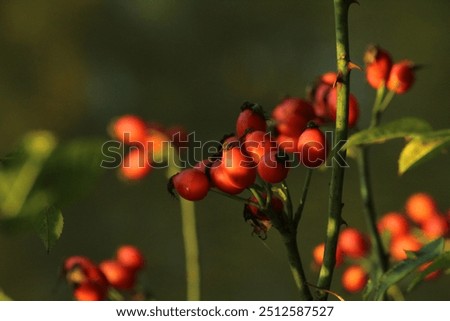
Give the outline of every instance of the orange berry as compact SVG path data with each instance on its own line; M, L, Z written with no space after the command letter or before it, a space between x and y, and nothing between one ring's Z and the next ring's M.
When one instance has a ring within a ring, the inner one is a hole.
M447 236L449 231L449 223L446 217L445 217L441 215L435 215L424 221L421 227L424 233L429 239L433 239Z
M414 65L411 61L405 60L400 62L393 65L390 72L386 87L390 90L398 94L402 94L408 91L414 82L415 80Z
M130 245L122 245L117 249L116 254L117 261L121 263L124 266L132 270L136 271L142 269L145 265L145 260L143 255L141 251L137 247Z
M144 120L137 116L133 115L124 115L114 120L110 126L110 130L113 136L120 141L126 144L130 144L143 143L146 137L148 127Z
M368 280L368 276L366 271L362 267L358 265L352 265L347 268L343 273L341 280L342 285L345 290L351 293L356 293L361 291L365 286Z
M85 282L77 286L74 290L73 295L76 300L81 301L100 301L106 299L106 287L102 287L97 284L89 282Z
M104 274L110 285L118 289L130 289L134 286L135 280L135 274L132 270L128 269L121 264L117 261L113 260L105 260L99 264L99 268Z
M314 263L320 266L321 264L322 266L325 247L325 243L322 242L313 249L313 255ZM336 252L336 266L338 266L342 264L344 260L344 257L342 251L338 245Z
M135 147L125 156L120 168L120 173L123 178L130 180L137 180L141 179L149 173L152 169L151 165L149 161L149 156L147 151L142 149L138 149Z
M390 253L393 258L400 261L407 258L406 251L419 251L422 246L421 242L417 238L410 234L404 234L406 235L401 235L393 239L390 246Z
M354 228L347 228L341 232L339 236L338 245L341 249L344 254L352 258L361 258L367 255L369 250L370 246L368 239L361 232Z
M389 53L383 49L377 46L371 45L366 51L364 56L364 60L366 64L366 78L368 82L373 88L377 89L387 82L392 65L392 60Z
M385 231L390 233L391 237L395 237L401 235L403 235L409 232L409 223L405 216L400 213L396 212L389 212L384 215L378 222L378 229L381 234Z
M418 224L422 224L430 218L436 215L438 212L437 206L434 199L429 194L423 193L415 193L408 198L405 205L406 213L411 219L413 221Z

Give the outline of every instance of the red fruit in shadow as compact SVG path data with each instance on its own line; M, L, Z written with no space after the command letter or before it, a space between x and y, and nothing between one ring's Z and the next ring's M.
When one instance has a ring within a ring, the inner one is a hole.
M393 91L398 94L402 94L407 92L413 84L415 80L414 64L411 61L405 60L400 62L393 65L390 71L389 77L387 83L387 88L391 91Z
M349 99L349 103L348 124L349 128L353 128L356 124L358 120L359 116L359 106L358 102L356 98L353 94L350 94ZM328 95L327 100L329 114L329 118L333 121L336 121L337 103L337 86L336 88L331 89Z
M301 163L305 166L309 168L315 168L320 166L326 161L327 155L327 146L324 133L317 127L313 126L313 127L307 129L299 136L297 144L297 150L300 154Z
M241 111L236 122L236 135L241 138L246 132L248 130L257 130L265 132L267 127L265 118L264 113L260 105L247 102L241 106Z
M266 182L274 184L279 183L285 179L288 175L289 169L286 165L287 158L279 156L277 152L271 152L273 153L268 153L264 155L264 156L260 161L257 167L257 171L260 177Z
M279 104L275 107L272 113L272 117L276 123L276 127L279 133L280 134L292 137L296 137L306 128L308 121L309 121L315 118L314 110L311 104L304 100L300 98L293 98L286 98Z
M210 184L206 174L196 169L192 168L190 169L186 169L175 175L170 179L169 187L173 186L179 195L183 198L190 201L198 201L206 197L210 188Z

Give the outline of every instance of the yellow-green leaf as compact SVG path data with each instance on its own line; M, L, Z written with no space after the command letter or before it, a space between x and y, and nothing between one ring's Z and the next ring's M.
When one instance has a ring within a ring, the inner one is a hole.
M403 174L408 170L440 154L444 148L450 145L450 129L437 131L413 138L403 149L399 158L399 175Z

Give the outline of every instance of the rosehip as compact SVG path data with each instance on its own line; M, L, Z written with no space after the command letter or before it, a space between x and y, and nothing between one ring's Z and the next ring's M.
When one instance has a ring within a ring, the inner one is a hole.
M171 141L176 148L179 149L183 147L188 147L189 145L189 138L188 134L185 129L181 126L170 126L166 131L167 135L169 136Z
M147 124L140 117L133 115L124 115L113 121L110 128L113 136L120 141L126 144L130 144L143 143L147 135Z
M284 152L291 153L297 152L298 137L292 137L280 134L281 135L278 135L276 139L276 143L280 150L283 150Z
M277 152L272 152L264 155L264 156L260 161L257 167L257 171L260 177L265 181L274 184L278 183L282 181L287 177L289 170L286 165L287 158L279 156Z
M314 118L315 118L315 114L312 105L300 98L286 98L279 104L275 107L272 113L272 116L276 123L276 127L279 133L286 136L295 137L299 135L305 129L308 122Z
M205 198L208 193L210 185L207 176L202 172L196 169L192 168L190 169L186 169L175 175L170 179L169 185L169 189L175 188L178 194L183 198L190 201L197 201Z
M256 165L251 158L244 154L243 150L238 146L233 146L233 144L225 145L225 146L222 152L222 166L229 177L237 186L245 187L246 188L250 186L255 182L256 176Z
M422 246L421 242L417 238L410 234L404 234L406 235L401 235L395 238L391 242L390 249L390 253L393 258L400 261L407 258L406 251L419 251Z
M315 168L321 166L325 162L327 155L327 147L324 133L314 124L303 132L298 139L297 146L297 150L300 154L300 158L303 165L309 168Z
M437 206L433 197L428 194L424 193L415 193L408 198L405 205L406 214L411 218L411 220L418 224L422 224L429 219L434 216L438 214L438 210Z
M346 228L340 233L338 241L338 245L341 249L344 254L352 258L361 258L367 255L370 247L370 245L367 239L361 232L354 228Z
M246 132L246 131L250 129L255 130L259 130L265 132L267 127L266 122L262 108L258 105L247 102L241 106L241 112L238 117L236 124L236 135L241 138Z
M378 229L381 234L385 231L390 233L391 237L395 237L401 235L409 233L409 223L405 216L400 213L396 212L389 212L384 215L378 222Z
M122 265L118 261L112 260L105 260L99 264L99 268L104 274L110 285L118 289L130 289L134 286L135 280L135 274L132 270L128 269Z
M121 176L129 180L137 180L141 179L149 173L152 169L149 159L148 153L146 149L142 149L132 148L129 152L125 157L121 165L120 172Z
M216 161L210 166L209 173L211 180L212 185L222 191L229 194L233 195L238 194L244 191L246 187L244 186L238 186L230 177L222 165L221 161Z
M169 137L164 133L158 130L150 129L148 134L145 140L145 146L144 150L148 151L148 155L151 156L151 161L158 163L162 162L167 155L170 141Z
M86 282L95 284L101 287L106 288L108 284L106 279L104 275L100 270L91 260L84 256L71 256L64 261L63 268L67 281L71 283L78 284L86 283Z
M319 266L322 265L323 261L324 254L325 248L325 243L322 242L313 249L313 255L314 263ZM344 260L344 256L342 251L340 247L338 245L336 252L336 266L338 266L342 264Z
M393 65L390 71L389 78L387 82L387 88L392 91L398 94L402 94L408 91L413 84L415 80L414 64L411 61L405 60L400 62Z
M116 257L117 261L130 270L135 271L142 269L145 265L145 261L144 257L142 253L139 249L134 246L130 245L122 245L117 249L116 253Z
M373 88L377 89L386 84L392 65L392 60L390 54L385 50L377 46L371 45L366 51L364 56L364 60L366 65L366 78L368 82Z
M347 291L351 293L356 293L361 291L365 286L367 284L368 278L367 272L359 265L350 266L343 272L341 281L343 288Z
M356 124L358 120L359 116L359 106L358 102L356 98L353 94L350 94L349 99L349 103L348 124L349 128L353 128ZM328 109L329 113L329 117L332 121L336 121L337 103L337 88L330 89L327 99Z
M276 143L272 139L271 135L262 131L253 131L248 133L245 137L244 143L243 143L242 147L246 152L252 159L255 164L258 163L265 153L271 152L276 147Z
M106 288L102 287L97 284L89 282L85 282L75 287L73 294L74 298L79 301L98 301L105 300L106 298Z
M429 239L433 239L447 236L449 231L449 224L446 217L445 217L441 215L434 215L423 222L421 227L424 233Z

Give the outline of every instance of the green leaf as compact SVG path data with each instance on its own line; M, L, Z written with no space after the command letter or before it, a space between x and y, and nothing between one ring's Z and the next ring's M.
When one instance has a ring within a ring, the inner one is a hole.
M393 285L397 283L418 269L421 265L430 261L437 257L443 252L444 244L444 238L439 238L426 245L420 250L416 252L409 252L408 258L398 263L385 273L377 280L373 280L370 291L366 291L364 297L365 300L382 300L387 290Z
M50 207L38 214L35 223L35 228L38 235L44 243L47 252L50 252L51 248L55 245L56 241L60 238L63 228L63 218L62 214L60 210L54 207Z
M413 138L403 149L399 158L399 175L403 174L410 169L438 155L440 155L442 150L446 147L450 145L450 129L446 129L429 133Z
M431 273L438 270L444 270L448 268L450 268L450 251L448 251L441 254L441 255L434 259L434 260L425 270L418 272L416 277L412 280L407 289L408 292L410 292L425 279L426 276Z
M416 136L432 130L431 126L426 122L418 118L404 118L373 128L361 131L351 136L344 146L344 148L348 148L352 146L366 144L382 143L390 139L408 137L414 137Z

